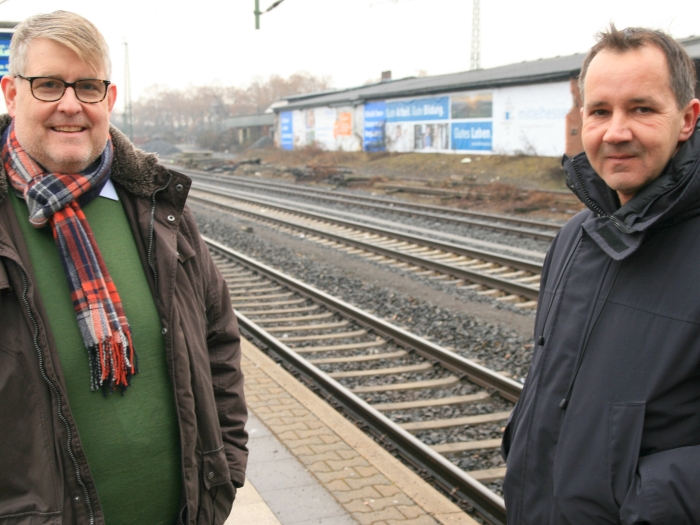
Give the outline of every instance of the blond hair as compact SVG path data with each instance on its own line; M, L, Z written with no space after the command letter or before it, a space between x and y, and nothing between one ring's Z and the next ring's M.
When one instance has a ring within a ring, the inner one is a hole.
M10 45L9 68L9 75L24 74L26 66L26 57L29 46L34 39L41 38L51 40L66 47L76 53L81 60L96 71L103 70L107 80L111 78L111 63L108 46L104 38L97 28L89 21L80 15L65 11L60 10L47 14L40 14L28 18L16 26Z

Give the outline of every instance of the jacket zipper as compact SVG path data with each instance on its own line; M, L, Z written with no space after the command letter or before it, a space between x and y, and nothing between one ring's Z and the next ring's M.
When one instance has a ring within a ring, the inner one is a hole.
M155 190L152 195L152 205L149 229L149 244L147 256L148 262L154 276L155 291L156 299L158 306L162 306L159 289L158 276L157 270L152 259L154 240L154 229L156 205L156 195L168 187L172 180L172 173L168 172L169 176L168 181L162 187Z
M35 350L38 356L40 371L43 379L49 386L56 397L58 407L57 409L59 418L64 425L67 433L67 446L68 452L74 467L77 480L83 491L84 497L88 508L90 525L95 524L93 507L89 497L89 493L80 473L79 466L72 447L72 433L68 422L62 410L63 405L61 395L54 383L45 372L43 353L37 339L39 330L37 321L32 312L31 307L27 298L28 288L28 280L24 269L20 267L22 278L23 288L22 299L29 317L32 322L34 331L33 336L33 342Z
M556 293L560 285L564 275L569 265L575 251L576 251L581 240L579 232L579 237L574 247L570 250L563 268L559 275L557 282L554 288L553 298L548 307L547 312L544 318L542 326L542 331L539 336L535 342L537 345L539 342L544 340L544 332L546 328L548 320L554 305Z
M155 233L154 229L155 225L156 195L167 188L170 184L173 177L172 173L168 172L169 177L166 183L161 187L155 190L152 195L152 204L149 228L149 245L147 253L147 260L154 277L155 293L158 306L162 306L159 289L158 274L155 264L152 258ZM185 525L184 520L184 515L187 508L187 503L180 510L178 517L179 525Z
M587 329L586 337L583 342L575 366L565 397L559 403L559 408L566 409L570 400L574 385L584 357L585 352L588 346L588 340L598 320L607 301L615 280L617 276L608 276L612 262L608 260L603 276L603 280L600 285L595 298L593 310L591 314L590 323ZM606 285L606 279L612 279L607 288L607 290L603 290L604 296L602 301L602 305L596 315L594 306L600 302L601 291Z
M596 213L600 217L604 217L610 220L622 233L629 234L634 232L628 228L613 215L606 212L591 199L582 177L579 171L574 158L571 158L572 165L581 189L586 205ZM573 191L573 188L569 188Z

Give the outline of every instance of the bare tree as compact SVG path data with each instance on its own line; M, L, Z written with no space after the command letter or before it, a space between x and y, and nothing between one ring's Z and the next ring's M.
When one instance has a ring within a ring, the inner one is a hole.
M204 132L210 135L223 133L225 118L232 116L262 113L274 102L286 96L330 89L331 83L329 76L316 77L306 72L297 72L286 78L276 75L256 78L246 87L212 85L206 86L191 86L181 89L176 89L161 85L153 85L133 104L133 119L135 134L140 137L147 138L159 136L174 141L189 141L197 139Z

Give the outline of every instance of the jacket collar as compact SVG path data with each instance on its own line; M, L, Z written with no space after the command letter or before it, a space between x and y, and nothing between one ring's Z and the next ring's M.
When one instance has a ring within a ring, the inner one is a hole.
M660 176L640 191L623 206L619 205L618 197L595 172L583 152L571 158L564 156L563 166L567 174L567 185L595 215L583 224L584 231L614 260L621 260L634 253L644 240L646 233L654 225L682 217L689 213L700 211L700 121L694 132L669 162Z
M112 180L124 186L129 192L141 197L148 197L167 180L167 170L159 164L156 155L144 152L134 147L127 137L114 126L110 126L110 133L114 148L114 156L111 169L111 175ZM8 189L8 183L3 163L0 160L0 203L7 197ZM10 125L11 119L6 113L0 116L0 135Z

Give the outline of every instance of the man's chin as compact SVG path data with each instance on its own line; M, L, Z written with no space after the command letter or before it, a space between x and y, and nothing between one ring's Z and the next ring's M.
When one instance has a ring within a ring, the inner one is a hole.
M96 159L89 158L85 155L80 157L55 157L39 160L39 163L47 170L54 173L66 173L70 174L75 173L79 173L87 168Z
M53 154L49 151L45 151L33 158L47 170L53 173L79 173L92 164L99 155L94 155L92 151L89 152L84 149L81 151L65 151L66 148L61 148L64 150Z

